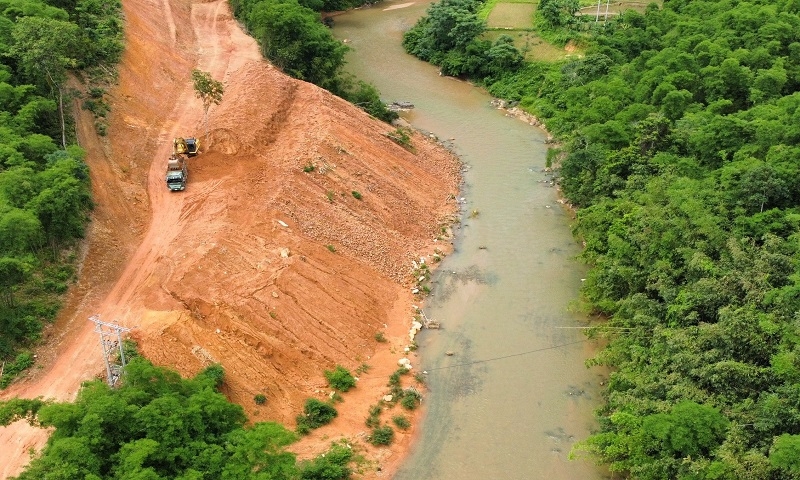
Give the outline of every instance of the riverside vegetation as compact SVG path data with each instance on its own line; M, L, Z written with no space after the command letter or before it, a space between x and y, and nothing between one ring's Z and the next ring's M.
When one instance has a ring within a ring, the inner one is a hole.
M529 61L510 35L490 42L481 13L486 4L475 0L441 0L404 36L406 51L440 66L443 74L467 77L540 118L565 147L558 153L562 194L578 209L574 232L585 245L582 258L592 267L582 289L588 310L602 320L589 334L609 341L591 364L611 367L604 403L597 412L600 430L574 447L573 454L588 454L626 477L644 479L800 479L800 182L800 2L793 0L671 0L647 6L643 11L625 10L605 21L574 15L582 5L576 0L539 0L531 25L541 36L577 52L554 62Z

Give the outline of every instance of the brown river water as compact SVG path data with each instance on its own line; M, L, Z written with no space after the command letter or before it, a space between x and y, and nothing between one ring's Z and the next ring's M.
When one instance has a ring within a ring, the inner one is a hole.
M546 152L545 133L490 106L491 96L468 83L439 75L437 68L403 53L401 36L425 11L430 2L412 3L389 1L334 17L333 34L351 47L346 70L380 89L384 101L408 101L416 107L402 116L414 126L447 140L465 164L462 219L453 254L445 258L434 274L432 294L423 304L426 315L442 324L442 330L423 330L416 340L420 346L414 370L427 372L426 415L411 455L394 478L398 480L544 479L549 480L603 479L609 476L587 459L569 460L571 447L597 427L591 412L600 405L604 372L583 363L595 353L596 346L585 338L580 327L588 325L586 316L574 312L584 268L576 259L580 249L570 232L571 214L562 207L544 169Z

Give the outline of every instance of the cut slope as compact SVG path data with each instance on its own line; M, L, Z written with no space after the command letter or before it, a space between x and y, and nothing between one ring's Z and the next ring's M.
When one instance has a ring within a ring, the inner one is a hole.
M112 92L109 138L94 137L89 117L79 120L81 144L87 149L97 207L80 278L39 356L45 368L34 372L1 395L73 399L81 381L103 372L97 339L87 318L94 313L132 328L143 352L155 362L191 375L210 362L221 362L227 371L226 392L248 410L254 420L276 420L290 424L308 395L324 396L322 371L338 363L352 369L365 362L374 367L340 408L341 416L328 430L306 441L299 450L311 455L339 433L352 438L362 429L368 406L378 400L397 359L392 353L406 344L413 300L405 282L413 259L433 252L435 236L456 209L457 161L447 152L415 135L416 154L405 150L384 137L393 127L378 122L347 103L311 85L288 78L259 58L257 45L236 26L225 2L124 0L127 45L120 71L120 84ZM191 160L187 192L169 194L162 177L173 136L203 135L202 107L192 91L190 74L193 67L206 71L227 84L222 105L210 109L209 134L201 155ZM12 475L25 462L27 446L41 445L42 438L17 425L0 429L0 451L11 453L2 475ZM253 394L266 393L268 404L255 408ZM386 330L389 344L374 341L378 330ZM403 449L409 440L401 437L394 449ZM400 460L394 454L383 470Z

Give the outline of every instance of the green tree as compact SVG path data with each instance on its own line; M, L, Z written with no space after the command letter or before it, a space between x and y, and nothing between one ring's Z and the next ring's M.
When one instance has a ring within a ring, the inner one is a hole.
M14 289L25 281L31 269L30 265L17 258L9 257L0 257L0 294L2 294L2 303L9 307L14 307Z
M276 66L292 77L304 80L334 92L339 92L339 74L344 62L344 56L349 47L334 39L330 32L319 20L319 14L310 9L303 7L294 0L267 0L257 3L248 16L247 21L254 36L258 40L264 55Z
M32 78L44 78L47 84L55 95L58 101L61 130L61 141L62 147L66 148L66 132L64 114L64 87L67 71L78 66L79 52L83 45L81 31L77 25L66 21L37 17L22 17L17 22L12 32L13 43L9 52L19 60L22 71Z
M702 405L689 401L683 401L673 407L670 413L652 415L644 419L642 429L650 435L663 442L663 447L667 453L677 455L681 457L703 455L707 454L715 447L719 445L724 437L729 421L716 409L706 405Z
M576 21L575 14L580 10L580 4L579 0L540 0L537 11L541 16L549 28L554 29L573 25Z
M788 471L794 474L800 474L800 435L784 434L775 439L770 452L769 459L772 466Z
M205 72L197 69L192 70L192 78L195 95L203 102L204 116L205 139L207 143L208 131L208 111L211 105L219 105L222 100L224 92L224 87L223 83L214 79L209 72Z

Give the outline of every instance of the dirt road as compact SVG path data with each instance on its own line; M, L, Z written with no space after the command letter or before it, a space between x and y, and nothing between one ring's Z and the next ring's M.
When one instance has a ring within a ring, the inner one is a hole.
M226 367L225 394L243 405L253 421L277 420L291 427L306 398L327 396L322 370L341 364L353 370L364 362L372 367L339 408L340 418L295 446L301 456L314 455L340 436L362 446L368 407L379 400L406 344L412 315L411 262L451 247L441 236L457 207L458 163L446 150L415 135L413 154L384 136L393 129L312 85L290 79L262 60L256 43L238 28L225 1L175 0L124 0L126 45L117 86L110 91L112 113L108 137L96 136L89 113L81 110L78 126L81 145L87 150L96 205L79 278L55 324L45 332L45 345L37 351L39 366L0 396L72 400L82 382L104 372L96 334L87 318L95 314L133 329L132 334L147 357L190 376L214 361ZM28 450L41 448L48 433L20 422L0 429L0 479L18 473L29 457ZM202 154L190 160L188 189L182 193L169 193L162 178L174 136L200 136ZM388 448L361 447L368 461L362 479L390 475L413 436L413 428ZM202 104L194 97L190 77L193 68L207 71L227 85L222 104L211 108L205 138ZM267 404L258 407L252 400L257 392L267 395ZM390 342L378 343L374 336L380 330Z

